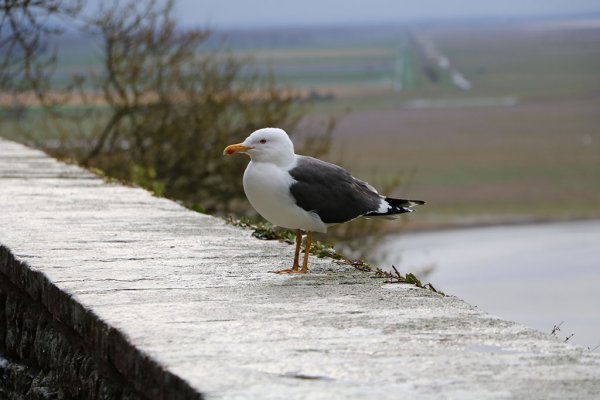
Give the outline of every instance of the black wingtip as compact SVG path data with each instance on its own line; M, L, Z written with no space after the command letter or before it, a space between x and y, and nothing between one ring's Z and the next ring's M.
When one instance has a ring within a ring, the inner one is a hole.
M416 200L398 199L386 197L384 201L387 201L389 205L395 208L409 208L411 207L425 204L425 201L420 200Z
M406 213L410 213L415 211L412 207L425 204L427 202L420 200L416 200L398 199L386 197L385 200L389 205L389 209L385 212L380 212L374 211L365 215L368 216L393 216L399 214Z

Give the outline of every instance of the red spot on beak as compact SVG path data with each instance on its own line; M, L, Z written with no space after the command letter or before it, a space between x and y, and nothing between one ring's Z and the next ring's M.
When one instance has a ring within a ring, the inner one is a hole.
M244 146L243 144L239 143L240 144L235 144L227 146L224 150L223 153L225 155L231 155L238 152L245 152L253 148L253 147Z

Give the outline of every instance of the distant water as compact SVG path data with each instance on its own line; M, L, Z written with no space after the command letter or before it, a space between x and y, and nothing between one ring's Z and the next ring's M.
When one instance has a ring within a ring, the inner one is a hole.
M378 250L387 265L394 264L402 272L418 272L434 268L424 280L448 294L455 295L491 314L519 322L550 334L554 325L563 322L557 335L562 338L574 334L569 341L582 346L593 348L600 343L600 221L576 222L476 228L392 236Z

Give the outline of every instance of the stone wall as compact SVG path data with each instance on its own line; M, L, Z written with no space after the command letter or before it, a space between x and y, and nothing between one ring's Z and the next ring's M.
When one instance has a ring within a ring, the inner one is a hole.
M549 335L489 314L453 296L445 296L410 285L390 283L370 272L358 271L346 262L311 257L311 274L286 276L268 272L292 265L293 247L283 243L254 239L249 231L229 225L221 219L193 212L170 200L158 198L141 189L107 183L77 166L61 163L36 150L0 139L0 391L0 398L161 399L284 399L515 398L537 399L558 398L597 399L600 392L600 355L562 342Z
M81 336L52 316L45 307L11 282L4 274L0 272L0 353L5 358L0 367L0 398L29 399L66 399L70 398L95 399L138 399L142 398L109 362L96 356ZM11 269L8 265L17 263L8 250L2 247L0 251L2 260L2 270ZM11 268L22 268L17 265Z
M142 355L126 341L122 334L104 325L89 311L82 308L58 290L40 274L30 271L28 267L17 261L7 248L0 245L0 398L13 399L124 399L199 399L203 397L176 377L171 376L150 359ZM29 287L35 298L23 287L15 285L14 280ZM51 306L53 313L40 301L43 297ZM120 372L115 365L128 372L129 378ZM70 324L62 323L65 318ZM7 277L7 273L12 276L12 280Z

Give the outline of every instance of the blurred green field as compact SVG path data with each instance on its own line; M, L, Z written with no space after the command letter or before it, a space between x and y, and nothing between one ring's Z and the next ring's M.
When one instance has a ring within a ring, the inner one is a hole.
M368 107L370 97L362 95L360 89L368 86L367 94L375 93L377 98L391 103L417 98L464 98L516 96L521 100L545 100L575 97L598 96L600 84L598 69L600 62L600 29L535 29L535 25L522 22L486 25L474 24L465 26L457 25L410 27L399 29L379 27L376 34L365 29L360 31L377 38L349 48L351 38L311 40L307 43L292 41L291 48L272 45L268 41L256 44L256 49L240 51L244 54L252 54L262 68L271 68L282 82L298 87L327 91L340 92L337 107L349 105ZM461 91L448 82L448 74L441 73L441 81L437 84L430 82L423 72L423 61L419 60L418 47L414 42L415 33L429 37L438 49L449 58L451 64L474 84L470 91ZM394 90L394 83L399 80L406 84L401 92ZM402 65L402 71L398 77L398 65Z
M356 175L377 185L401 175L404 183L397 195L424 199L429 202L411 222L414 227L429 228L450 225L600 217L600 27L573 29L547 23L513 22L361 27L230 32L208 43L208 49L215 49L224 39L232 53L254 58L259 71L273 71L281 83L304 91L315 103L304 124L309 128L333 113L339 117L329 160L341 163ZM93 68L97 49L76 43L61 51L62 60L57 69L57 80L66 81L71 74L82 68ZM39 120L36 111L29 111L25 117L5 117L0 124L0 135L19 139L19 127L32 127L43 136L47 121ZM452 79L456 71L470 83L470 90L461 89Z

